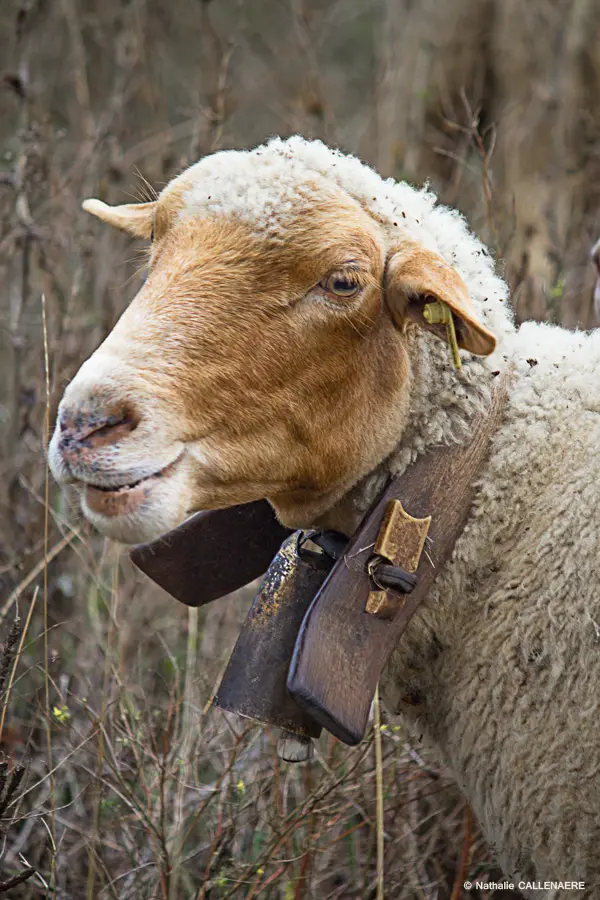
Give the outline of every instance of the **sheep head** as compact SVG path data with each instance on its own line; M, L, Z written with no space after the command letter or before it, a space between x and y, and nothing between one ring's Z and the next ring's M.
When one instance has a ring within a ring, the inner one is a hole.
M495 339L474 314L463 279L443 258L396 227L392 240L383 222L332 179L283 156L277 168L249 164L252 154L228 153L217 176L210 178L200 162L171 182L155 202L111 207L97 200L86 201L84 208L109 224L151 241L147 280L100 348L86 361L64 393L50 450L51 469L60 484L72 484L80 494L84 514L105 534L127 543L146 541L175 526L191 512L267 498L286 525L308 527L395 448L407 422L411 382L410 329L425 326L423 304L433 296L453 309L460 346L478 355L492 352Z

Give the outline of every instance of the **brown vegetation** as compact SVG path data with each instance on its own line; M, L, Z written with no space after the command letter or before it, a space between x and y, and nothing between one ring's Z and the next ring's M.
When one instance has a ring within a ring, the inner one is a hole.
M514 290L516 313L585 327L592 323L590 248L600 230L600 58L600 7L592 0L519 3L514 0L400 0L219 0L191 3L181 0L5 0L0 7L0 450L0 590L5 650L0 665L0 736L7 766L0 763L0 892L16 897L106 898L367 898L376 895L375 756L370 740L354 751L326 738L314 763L296 769L277 761L274 735L211 709L209 701L247 605L248 593L198 613L188 612L154 588L83 524L48 480L43 451L56 404L67 381L113 325L142 280L144 255L136 259L128 237L98 225L79 208L87 195L123 203L159 188L184 165L219 147L251 145L274 133L304 132L356 152L387 174L417 182L429 179L444 201L459 207L493 248ZM396 899L461 897L463 875L490 872L489 852L473 834L469 812L448 780L425 762L418 743L384 724L383 771L386 896Z

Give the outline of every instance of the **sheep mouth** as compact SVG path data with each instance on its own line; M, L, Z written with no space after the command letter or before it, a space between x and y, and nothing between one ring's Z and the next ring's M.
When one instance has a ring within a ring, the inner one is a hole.
M164 470L145 477L133 482L114 487L112 486L108 486L96 485L92 483L86 483L86 489L97 491L104 493L119 493L131 490L149 479L162 476Z
M156 472L134 481L129 481L120 485L100 485L89 482L81 483L82 493L82 503L84 512L90 512L102 517L113 518L139 512L149 500L152 492L157 485L170 477L181 458L181 453L175 460Z

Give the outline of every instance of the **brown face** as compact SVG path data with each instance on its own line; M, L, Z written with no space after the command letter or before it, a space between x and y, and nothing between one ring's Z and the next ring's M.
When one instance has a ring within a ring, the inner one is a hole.
M394 276L398 284L383 284L390 252L380 227L357 203L336 186L319 193L319 201L300 206L287 227L286 239L253 230L237 216L204 214L185 208L190 184L183 175L156 203L112 209L92 200L87 208L112 224L153 240L147 281L106 340L80 370L64 394L50 451L51 468L59 483L72 484L80 493L83 512L103 533L128 543L146 541L177 525L190 512L268 497L286 525L308 526L394 448L406 422L410 374L406 338L397 325L407 321L407 292L402 290L402 264ZM406 241L399 248L410 268L420 250ZM454 294L465 286L443 263ZM389 304L391 291L395 298L396 325Z

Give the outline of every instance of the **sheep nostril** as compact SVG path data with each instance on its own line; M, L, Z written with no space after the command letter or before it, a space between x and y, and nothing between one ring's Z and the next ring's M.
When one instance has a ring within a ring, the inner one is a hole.
M137 422L132 418L127 416L119 420L113 417L107 420L104 424L100 424L88 433L84 440L86 446L96 448L118 442L122 438L133 431L137 427Z
M62 410L59 417L60 441L63 452L76 451L82 448L95 449L116 443L135 429L139 421L138 417L128 410L119 410L113 413L90 411L83 411L77 408L70 410Z

